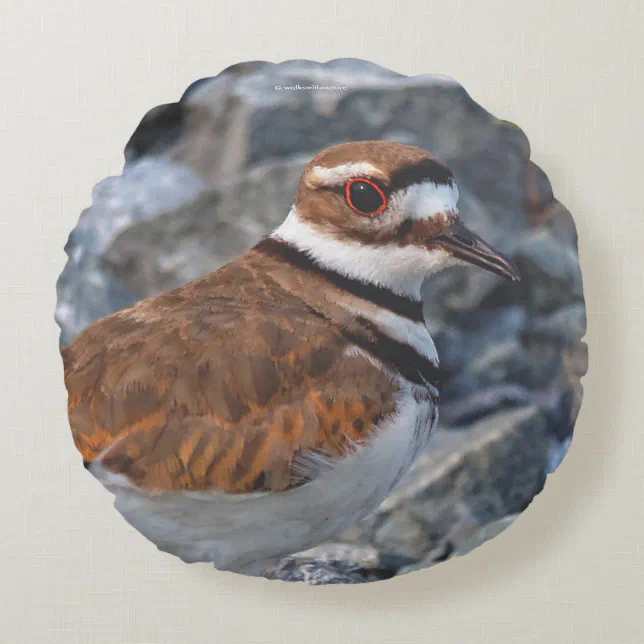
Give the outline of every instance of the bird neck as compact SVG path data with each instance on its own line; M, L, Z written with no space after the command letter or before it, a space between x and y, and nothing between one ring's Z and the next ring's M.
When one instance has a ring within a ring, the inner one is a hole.
M348 239L341 239L326 232L300 217L293 206L284 222L272 233L270 237L287 243L305 254L323 268L337 273L355 281L386 289L394 294L416 302L421 302L421 288L425 278L432 267L428 263L428 255L426 251L418 247L387 244L370 244Z
M308 253L288 242L278 237L267 237L254 246L256 250L306 274L322 282L344 296L340 299L348 303L358 304L355 300L362 301L368 308L370 304L381 310L387 311L416 323L424 323L424 319L421 301L397 294L387 287L362 281L348 276L321 264Z
M320 265L317 261L304 251L278 237L267 237L254 247L253 254L260 257L266 274L286 291L300 299L309 310L341 328L346 335L358 346L363 346L367 352L379 354L383 352L397 356L409 364L412 372L418 371L418 366L422 364L422 375L417 383L424 382L429 373L434 373L438 365L437 351L425 325L421 302L395 293L385 287L359 281Z

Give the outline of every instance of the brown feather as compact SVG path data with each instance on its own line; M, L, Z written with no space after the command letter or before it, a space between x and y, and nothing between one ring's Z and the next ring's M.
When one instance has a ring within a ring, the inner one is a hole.
M342 308L333 306L333 292L322 296L313 276L300 273L252 250L247 255L210 275L116 313L91 325L62 351L69 402L69 418L76 446L86 462L100 459L105 468L128 477L135 485L148 490L186 489L195 490L214 489L232 493L286 489L304 481L292 466L297 455L314 451L334 458L347 453L354 443L367 439L382 418L394 411L393 380L359 356L347 356L344 351L351 345L342 332ZM315 311L323 296L330 319ZM307 299L293 294L307 292Z

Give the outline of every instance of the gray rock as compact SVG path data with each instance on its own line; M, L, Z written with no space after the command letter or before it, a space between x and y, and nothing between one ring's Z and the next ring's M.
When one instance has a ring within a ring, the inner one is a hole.
M510 383L504 383L497 386L489 386L479 391L473 391L470 395L466 395L452 399L447 398L440 408L441 425L445 428L467 426L499 411L517 407L523 407L533 402L534 395L527 387Z
M529 309L533 313L552 312L560 307L583 301L583 293L582 280L578 257L576 251L559 240L548 230L542 229L525 237L514 255L514 259L521 272L523 278L522 285L523 296Z
M256 166L239 180L203 191L193 200L152 220L142 219L132 223L128 230L118 235L104 251L104 262L123 285L140 298L168 290L211 271L243 253L280 223L288 210L301 173L309 158L297 156L287 160L271 162Z
M509 527L516 519L518 515L514 514L503 517L495 521L489 523L478 530L470 537L460 544L453 554L457 556L461 556L471 551L475 548L498 535Z
M527 332L533 339L540 339L566 347L579 343L586 333L586 312L584 302L578 302L558 309L549 315L535 317Z
M578 236L574 220L570 212L557 200L552 200L540 213L540 222L544 229L546 229L559 241L563 244L577 251L578 245Z
M460 556L464 555L503 532L514 522L518 515L508 515L490 523L477 530L460 544L457 549L448 551L448 556ZM436 552L432 552L423 559L419 561L408 564L398 569L397 574L400 575L428 568L446 559L445 555L440 555Z
M278 566L262 575L267 579L293 582L298 581L311 585L348 584L356 584L377 581L393 577L390 573L380 573L376 571L363 568L358 564L347 561L327 561L314 559L294 558L289 557L282 560Z
M110 268L106 260L115 239L136 227L139 222L157 220L166 213L195 198L205 187L205 183L185 167L160 159L146 158L125 169L122 176L106 178L95 186L92 194L93 204L82 212L77 227L73 230L65 247L69 259L57 283L57 295L56 320L61 329L61 347L69 342L90 323L118 309L135 303L143 295L130 290Z
M378 521L377 528L373 533L372 539L375 546L383 551L412 559L418 559L426 555L426 548L427 536L425 528L407 508L404 506L396 509Z
M438 431L430 440L428 447L407 476L375 512L364 520L351 532L341 536L339 541L374 545L381 552L392 553L422 561L444 559L446 553L457 551L483 527L522 511L542 488L545 480L544 464L548 461L550 444L544 415L536 406L529 406L496 414L465 428Z
M304 552L295 554L291 559L306 560L314 560L326 562L343 561L347 561L352 562L366 569L374 570L381 567L381 552L375 547L371 545L358 542L328 542Z

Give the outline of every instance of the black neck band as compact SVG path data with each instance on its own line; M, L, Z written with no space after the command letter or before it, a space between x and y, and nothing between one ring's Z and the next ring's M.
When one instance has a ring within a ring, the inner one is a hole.
M422 302L398 295L387 288L362 282L345 276L333 270L328 269L320 265L307 254L288 243L268 236L256 245L255 249L269 256L277 257L302 269L321 275L337 287L358 297L369 301L396 314L416 322L424 322L422 307Z

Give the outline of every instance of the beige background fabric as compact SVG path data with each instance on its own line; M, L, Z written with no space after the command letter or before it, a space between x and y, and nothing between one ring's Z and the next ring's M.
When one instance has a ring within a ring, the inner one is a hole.
M644 321L644 229L642 104L644 100L644 4L639 0L457 1L399 1L288 3L139 0L1 0L0 5L0 300L1 349L0 480L0 641L39 643L136 643L219 642L228 644L327 643L373 644L546 642L630 644L644 641L640 585L644 568L644 439L644 344L640 338ZM189 566L159 551L119 517L107 492L84 471L71 441L54 319L55 281L67 260L62 248L82 209L91 203L91 188L100 178L121 172L123 146L148 108L176 100L190 82L243 60L327 59L346 56L365 58L408 75L435 71L455 77L489 112L520 124L531 140L534 160L548 173L558 197L576 217L588 313L589 375L584 379L585 399L570 454L531 506L508 531L469 555L403 578L362 586L313 588L219 573L203 563Z

